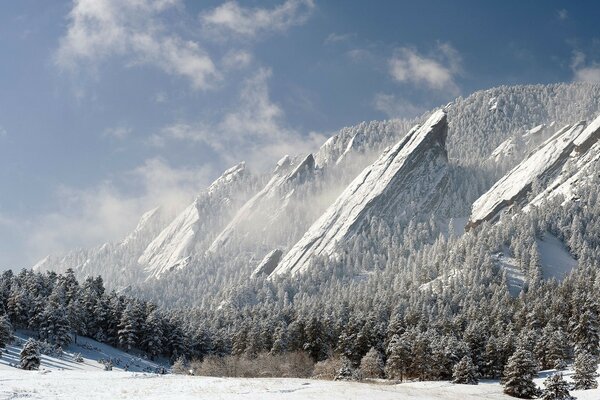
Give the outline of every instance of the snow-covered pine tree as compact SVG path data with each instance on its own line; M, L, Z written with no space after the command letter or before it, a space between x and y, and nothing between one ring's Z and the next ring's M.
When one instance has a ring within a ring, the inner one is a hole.
M454 367L452 377L453 378L452 382L457 384L461 384L478 385L478 376L477 367L473 363L471 357L465 355Z
M119 343L122 346L126 349L129 350L136 346L138 340L139 330L136 311L134 303L129 303L126 307L121 318L119 325L118 337Z
M594 356L589 353L581 350L576 356L574 366L575 372L572 377L575 389L580 390L592 389L597 388L598 385L596 379L598 375L596 372L598 367L598 361Z
M579 313L579 318L575 319L575 322L571 329L571 333L575 346L575 352L578 353L584 351L595 357L599 357L600 326L600 322L597 315L595 305L587 304L583 306L583 312Z
M143 341L143 346L150 356L151 360L154 360L164 350L163 346L165 340L163 332L163 319L158 310L153 310L148 316L145 323L145 330L143 333L144 338Z
M405 340L408 339L408 335L404 334L401 336L394 334L388 345L386 352L387 353L386 374L389 378L395 378L402 381L405 377L407 368L411 361L411 354L408 342Z
M9 344L12 339L13 329L7 316L3 314L0 318L0 349L5 348L7 344Z
M562 374L553 374L544 381L545 388L540 399L543 400L576 400L573 396L570 395L569 390L569 384L563 378Z
M535 397L538 393L538 389L532 379L536 376L537 370L537 366L533 360L532 354L526 350L521 348L516 350L514 354L509 359L504 371L504 393L514 397L530 399Z
M36 370L40 367L41 359L39 345L37 341L31 338L26 341L20 353L20 365L21 369L28 370Z
M353 368L352 361L345 357L342 357L342 365L335 377L334 380L359 380L359 375L357 371Z

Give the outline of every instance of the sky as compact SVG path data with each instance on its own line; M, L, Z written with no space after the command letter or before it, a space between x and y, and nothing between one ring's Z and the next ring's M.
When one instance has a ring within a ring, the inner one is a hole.
M415 116L460 96L499 85L585 81L600 82L600 33L597 28L600 3L592 1L419 1L289 0L261 1L103 0L45 1L0 1L0 269L28 267L44 256L125 237L143 212L159 205L176 211L228 167L243 160L255 171L268 171L282 155L312 152L338 129L367 120Z

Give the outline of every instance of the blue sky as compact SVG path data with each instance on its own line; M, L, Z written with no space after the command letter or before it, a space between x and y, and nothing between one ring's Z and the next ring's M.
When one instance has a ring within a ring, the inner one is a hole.
M597 29L600 4L590 1L414 1L337 1L299 0L257 1L109 0L41 1L0 1L0 248L0 267L25 267L49 252L94 245L126 234L143 211L161 203L172 208L180 207L224 169L242 159L256 170L268 169L282 154L313 151L335 130L365 120L412 116L471 92L503 84L600 81L600 35Z

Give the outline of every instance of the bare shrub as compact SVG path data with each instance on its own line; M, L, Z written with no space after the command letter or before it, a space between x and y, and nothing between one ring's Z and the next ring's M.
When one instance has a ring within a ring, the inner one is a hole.
M373 379L382 378L384 373L384 365L383 358L380 352L375 349L376 348L371 348L367 354L362 358L360 365L360 371L363 378L369 379Z
M210 356L205 358L203 362L195 361L190 364L194 375L224 377L310 377L313 370L314 364L311 358L305 352L295 352L274 355L267 353L261 353L250 359L239 356L228 356L222 357Z
M313 378L327 380L334 380L343 366L343 360L338 356L333 356L325 360L317 363L314 368L313 374Z

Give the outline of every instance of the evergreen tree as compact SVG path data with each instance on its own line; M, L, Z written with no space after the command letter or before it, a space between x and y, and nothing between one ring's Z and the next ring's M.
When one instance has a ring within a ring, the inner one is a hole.
M118 338L119 344L125 348L125 349L130 350L135 347L138 341L139 329L136 312L135 306L133 303L129 303L126 307L121 318L119 325Z
M538 394L538 390L533 380L537 373L537 367L530 352L523 349L517 349L513 355L509 359L504 371L504 393L514 397L530 399L534 397Z
M163 321L160 313L156 310L151 312L146 320L144 335L143 346L150 356L151 360L154 360L163 350L164 335L163 332Z
M478 375L476 366L473 364L472 359L468 356L464 356L454 367L452 377L453 378L452 383L463 384L478 385Z
M305 339L304 350L308 352L311 357L314 361L321 361L327 359L328 351L323 324L320 319L315 316L313 316L309 321L305 328Z
M387 376L391 378L397 378L402 381L405 377L408 366L411 362L411 354L408 340L410 336L406 333L401 336L395 334L390 341L386 351L387 355L386 372Z
M25 370L35 370L39 368L41 361L40 351L39 347L38 342L30 338L24 345L20 353L20 367Z
M576 353L584 351L595 357L599 357L599 343L600 333L598 317L594 308L596 308L589 305L586 305L583 312L578 313L579 317L572 328L572 335L575 346Z
M569 384L563 380L562 374L553 374L544 381L545 389L540 399L543 400L575 400L575 398L569 394Z
M572 377L575 389L580 390L593 389L598 387L596 378L598 376L596 372L598 367L597 359L589 353L580 350L575 359L574 368L575 372Z
M10 343L12 339L13 331L12 327L6 315L2 315L0 318L0 349L6 347L6 345Z

